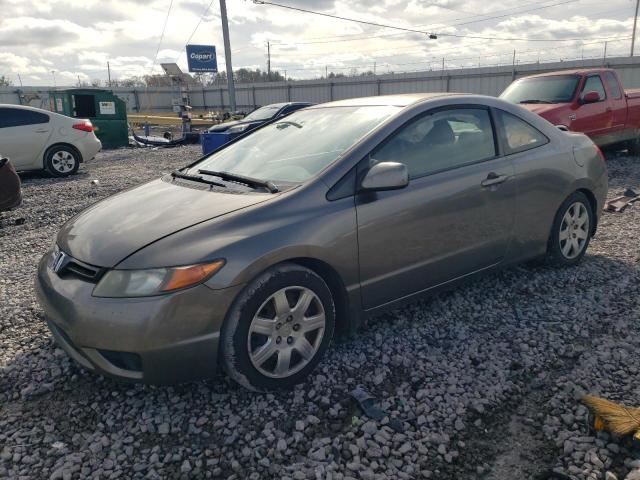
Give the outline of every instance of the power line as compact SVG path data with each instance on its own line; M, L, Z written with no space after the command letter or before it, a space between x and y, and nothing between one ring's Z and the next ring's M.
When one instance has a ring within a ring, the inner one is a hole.
M405 32L416 33L433 37L446 37L463 38L478 39L494 41L498 40L509 41L546 42L582 41L584 38L558 39L524 38L514 37L493 37L478 35L468 35L426 31L413 28L403 27L362 20L309 10L262 0L253 0L254 4L269 5L296 11L347 21L386 28L398 30ZM567 0L548 6L547 7L569 3L572 3L579 0ZM614 37L603 37L599 40L604 40L608 38L616 38ZM499 17L507 16L506 14Z
M164 36L169 17L172 8L173 2L173 0L170 0L170 4L166 15L161 34L157 47L153 62L150 70L151 74L153 74L153 70L155 66L159 52Z
M211 0L211 1L200 17L193 31L186 42L185 41L185 45L188 45L198 29L205 15L207 14L215 0Z

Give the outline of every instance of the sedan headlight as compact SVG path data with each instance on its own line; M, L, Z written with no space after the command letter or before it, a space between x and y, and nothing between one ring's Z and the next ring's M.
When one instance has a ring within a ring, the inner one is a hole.
M234 134L237 133L241 133L248 129L250 125L248 124L244 124L246 125L239 125L231 127L228 129L228 133Z
M226 262L221 259L210 263L179 267L160 268L141 270L110 270L102 278L93 291L93 296L100 297L141 297L158 295L190 287L203 282L220 270Z

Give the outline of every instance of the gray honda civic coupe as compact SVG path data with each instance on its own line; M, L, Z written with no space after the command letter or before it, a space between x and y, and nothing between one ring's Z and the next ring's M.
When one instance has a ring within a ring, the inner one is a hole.
M573 266L581 260L596 229L608 188L606 166L601 152L585 135L564 132L527 110L496 98L467 94L431 93L351 99L313 106L276 120L181 169L98 202L68 221L39 265L36 283L38 298L57 343L83 367L114 377L158 385L207 378L222 367L235 381L255 391L289 387L303 380L320 362L335 334L355 331L365 318L386 308L456 285L461 281L523 261L541 257L558 266Z

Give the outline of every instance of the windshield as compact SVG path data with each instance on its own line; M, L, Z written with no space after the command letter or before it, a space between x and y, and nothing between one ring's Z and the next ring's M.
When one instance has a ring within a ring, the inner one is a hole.
M252 121L270 119L280 110L281 106L266 106L255 110L242 119L242 121Z
M564 75L562 76L549 76L524 79L519 80L511 84L499 97L503 99L515 103L563 103L570 102L574 95L579 79L577 75Z
M298 111L277 122L268 125L203 160L191 168L189 172L195 174L199 170L206 170L231 173L257 179L288 183L297 183L305 181L332 163L345 151L371 130L400 109L394 106L347 106L319 108Z

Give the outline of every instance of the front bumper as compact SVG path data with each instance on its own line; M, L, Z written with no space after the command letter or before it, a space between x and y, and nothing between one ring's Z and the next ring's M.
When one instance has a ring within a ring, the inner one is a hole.
M154 384L174 384L210 377L217 368L219 334L227 311L242 286L216 290L201 285L168 295L140 298L98 298L91 295L95 284L78 278L60 278L49 266L49 255L45 255L39 264L36 285L37 298L44 310L48 324L57 342L72 358L85 367L115 378Z

